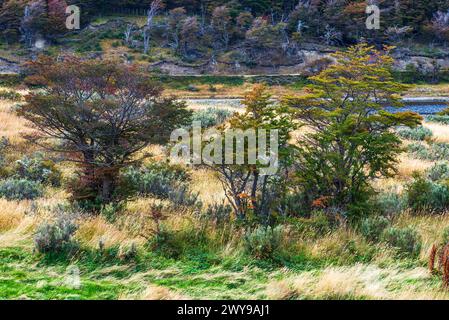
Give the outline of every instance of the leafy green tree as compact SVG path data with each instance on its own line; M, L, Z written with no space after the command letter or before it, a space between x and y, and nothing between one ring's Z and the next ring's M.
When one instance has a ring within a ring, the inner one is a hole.
M410 112L393 112L387 107L396 108L401 106L399 94L408 88L394 81L390 72L393 60L388 54L388 47L386 52L380 52L364 43L350 48L344 52L338 52L333 55L337 62L318 75L310 78L313 83L308 90L308 94L298 97L289 97L285 99L286 104L297 109L297 118L309 129L299 141L300 154L297 174L307 205L312 206L319 202L320 206L342 210L354 215L361 212L371 191L370 182L374 179L394 175L397 155L401 152L401 141L392 128L401 125L414 127L423 120L418 114Z
M172 98L163 97L161 87L152 81L149 76L135 66L118 64L112 61L82 60L72 56L60 61L56 61L46 56L28 64L28 72L32 74L33 81L43 86L41 90L29 94L26 98L26 103L18 107L17 113L32 123L37 130L37 134L31 137L37 143L51 150L61 152L66 160L79 164L81 178L74 193L76 200L99 201L104 204L114 200L120 170L149 155L143 151L150 144L167 142L172 130L189 122L190 114L184 103L176 101Z
M239 130L244 133L253 128L257 142L255 146L246 141L243 150L239 150L236 144L231 152L234 159L242 155L245 160L243 164L227 164L225 160L226 155L224 152L221 164L206 164L216 172L223 186L226 196L236 215L239 219L248 221L252 218L259 222L266 223L270 221L271 215L276 209L283 195L285 184L282 180L295 148L290 143L290 134L297 126L292 120L292 115L288 107L272 103L271 97L264 85L256 85L251 92L247 93L243 101L245 112L241 114L236 113L229 121L228 125L221 128L222 136L231 130ZM260 146L261 140L259 134L263 135L263 131L259 131L265 129L267 146L271 147L270 134L272 130L278 130L278 166L276 174L264 175L262 169L268 166L260 160L253 164L249 160L248 153L253 152L261 157L263 150Z

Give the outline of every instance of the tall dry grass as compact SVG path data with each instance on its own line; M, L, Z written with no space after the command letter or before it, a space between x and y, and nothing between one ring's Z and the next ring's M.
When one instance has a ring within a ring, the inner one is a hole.
M398 179L407 179L411 177L414 172L423 172L427 170L433 166L434 162L430 161L412 158L407 155L406 153L400 155L398 159L399 161L397 166L398 174Z
M358 264L348 267L328 267L321 271L304 272L298 275L285 275L284 279L270 282L266 289L266 294L269 299L371 299L375 300L390 299L414 299L421 300L449 298L449 293L440 289L425 285L431 276L427 269L421 267L405 270L398 267L380 268L373 265L365 265ZM399 283L405 288L399 291L394 289Z
M449 143L449 126L447 125L436 123L431 123L427 122L429 123L424 123L423 126L429 129L433 132L433 139L438 142L440 142Z

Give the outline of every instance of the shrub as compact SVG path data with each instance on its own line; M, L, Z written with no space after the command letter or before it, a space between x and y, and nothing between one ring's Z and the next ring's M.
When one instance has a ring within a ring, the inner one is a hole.
M414 156L421 159L427 159L429 156L429 152L425 145L421 143L412 143L407 146L407 151Z
M56 168L55 163L51 160L45 159L43 154L38 153L30 157L26 156L16 162L14 170L14 178L21 179L25 179L45 184L49 184L53 186L59 186L61 182L61 172Z
M431 116L427 116L426 119L429 122L435 122L447 125L449 125L449 116L447 115L429 115Z
M247 231L244 238L245 251L252 256L258 259L272 259L278 251L281 245L283 231L283 227L280 225L274 228L267 226L269 227L260 226L252 230Z
M399 214L407 208L407 198L404 196L393 190L389 190L389 191L378 194L376 198L376 205L380 210L384 214L390 216L395 214Z
M440 163L435 163L431 168L427 170L427 176L430 180L435 181L449 179L449 164L446 162L438 162Z
M406 189L409 207L415 211L422 210L431 210L435 212L440 212L444 210L449 207L449 189L447 185L443 184L436 183L425 179L419 175L414 175L414 181L407 185Z
M22 200L26 199L31 200L39 197L43 195L43 189L41 184L37 182L24 179L8 179L6 180L0 181L0 196L9 200Z
M21 101L22 97L22 95L14 91L8 90L4 90L0 91L0 100L8 100L17 101Z
M64 216L57 219L54 223L46 222L39 226L35 235L34 240L35 246L38 252L42 253L59 252L69 248L73 248L74 244L72 238L77 228L76 224L72 220Z
M415 128L401 128L397 130L398 134L403 138L411 140L421 141L426 140L432 137L433 135L432 131L429 129L422 126L419 126Z
M202 204L199 200L199 194L196 193L192 193L189 189L188 185L184 184L182 184L182 185L174 187L173 189L169 191L168 195L168 199L173 203L175 207L184 206L200 206L200 208Z
M187 182L189 178L187 172L180 166L163 163L152 163L140 168L131 167L123 174L123 178L127 184L134 189L134 191L143 196L147 195L151 195L165 199L169 197L170 192L174 190L176 186L181 185Z
M361 233L367 240L377 242L380 238L384 230L388 227L390 223L388 219L382 216L375 216L377 217L373 217L365 218L362 222L360 228Z
M167 199L173 202L177 206L190 206L198 203L198 195L190 192L188 182L190 178L187 172L181 166L175 165L171 165L164 163L151 163L139 169L134 167L128 168L126 172L123 175L124 184L130 188L132 193L136 193L142 196L151 195L163 199Z
M445 143L431 143L428 149L424 144L418 143L412 143L407 148L409 153L413 155L414 157L425 160L438 161L447 159L449 156L449 144Z
M212 205L208 206L203 214L203 217L209 220L212 220L214 223L219 224L225 223L230 221L233 210L231 206L224 202L220 204L215 203Z
M410 228L401 228L389 227L382 233L381 240L394 247L397 248L400 253L416 257L419 253L421 249L421 240L419 236L416 231Z
M192 120L195 121L200 121L203 128L207 128L215 126L223 123L232 116L233 113L231 111L224 109L213 108L209 108L207 109L198 111L193 114Z
M449 244L449 227L446 227L443 231L441 238L441 244L444 246L448 244Z

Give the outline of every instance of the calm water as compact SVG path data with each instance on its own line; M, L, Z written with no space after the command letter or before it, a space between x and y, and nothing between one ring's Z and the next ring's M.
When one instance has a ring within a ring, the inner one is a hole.
M430 115L439 112L448 107L448 105L442 104L431 104L427 105L408 105L404 107L399 109L395 109L395 111L411 111L416 112L423 115Z
M208 108L212 107L219 108L239 109L243 107L240 99L186 99L188 105L197 109ZM394 112L401 111L405 111L407 110L419 113L423 115L429 115L434 114L448 107L448 105L440 102L430 103L423 102L419 103L409 103L405 102L406 106L399 109L393 108L390 110Z

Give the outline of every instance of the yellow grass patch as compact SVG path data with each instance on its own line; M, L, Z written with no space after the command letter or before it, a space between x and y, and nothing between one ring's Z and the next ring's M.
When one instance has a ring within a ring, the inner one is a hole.
M198 193L202 202L207 206L216 203L222 203L226 199L221 182L219 180L213 171L205 169L201 169L192 171L192 184L191 188L193 192Z
M431 276L425 268L418 268L407 270L402 270L398 268L388 268L384 269L371 265L364 265L359 264L349 267L330 267L318 272L306 272L299 275L292 276L283 280L271 282L267 287L266 294L269 299L288 299L292 298L323 299L372 299L376 300L385 299L434 299L449 298L448 293L438 289L423 286L424 281L428 280ZM394 287L399 283L406 286L405 290L401 291L394 290Z
M101 241L106 249L115 246L125 245L131 242L138 244L142 244L144 240L140 238L136 239L130 239L130 236L125 232L120 230L114 225L109 223L101 216L81 220L79 227L76 233L75 238L85 245L94 248L99 248L100 242Z
M398 175L399 177L404 179L409 178L412 176L413 172L423 172L433 166L434 162L425 160L411 158L406 154L402 154L399 158L399 162L397 166L398 171Z
M423 126L429 129L433 132L433 139L438 142L442 142L449 143L449 126L447 125L436 123L424 123Z

